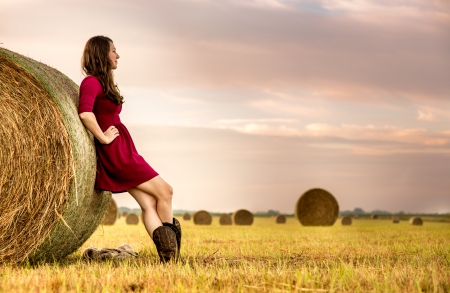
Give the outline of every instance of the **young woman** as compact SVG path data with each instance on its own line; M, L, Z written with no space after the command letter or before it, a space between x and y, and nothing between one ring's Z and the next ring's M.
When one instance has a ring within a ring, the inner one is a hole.
M138 154L131 137L125 126L121 123L119 115L124 101L117 86L114 82L113 71L117 68L119 56L111 39L104 36L95 36L88 40L85 46L82 58L82 68L86 75L80 86L78 111L80 119L88 130L94 135L97 158L97 172L95 184L96 188L117 193L128 191L136 200L142 209L144 226L155 243L161 261L166 262L178 258L181 244L181 228L179 222L172 216L172 198L173 190L145 160Z

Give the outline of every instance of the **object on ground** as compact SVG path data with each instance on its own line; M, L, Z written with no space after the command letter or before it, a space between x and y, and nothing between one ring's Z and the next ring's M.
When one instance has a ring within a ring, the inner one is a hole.
M348 216L344 216L341 220L341 224L344 225L351 225L352 223L352 218Z
M139 216L134 213L129 213L128 215L127 213L126 220L126 224L131 225L138 225L139 223Z
M232 219L230 215L226 214L222 214L219 220L220 225L232 225Z
M286 223L286 217L282 215L277 215L275 218L275 222L278 224L282 224Z
M339 213L339 206L336 200L332 194L327 191L323 189L318 188L314 188L307 191L300 197L296 204L296 208L295 210L296 216L302 225L307 226L329 226L333 225L338 217Z
M191 219L191 215L190 214L186 212L186 213L183 214L183 220L190 220Z
M373 214L372 216L371 214L371 219L378 219L378 215L377 214Z
M94 189L96 169L96 156L93 138L85 128L78 116L78 86L66 76L57 70L37 61L0 47L0 149L0 164L1 168L0 185L0 263L17 263L28 259L32 262L60 259L74 252L89 238L99 225L108 206L111 196L111 192L101 192Z
M82 254L82 257L87 260L96 260L119 259L124 259L136 257L138 256L138 253L134 251L127 243L117 248L104 248L98 249L93 247L89 247L84 250Z
M253 223L254 218L252 213L250 211L243 209L237 211L232 215L233 223L236 225L252 225Z
M409 221L409 224L414 225L423 225L423 220L419 217L411 217Z
M106 225L114 225L119 216L118 208L116 203L114 199L111 198L108 208L105 214L101 223L101 224Z
M208 211L202 210L195 213L194 212L193 218L194 224L199 225L210 225L212 222L212 218Z
M399 223L400 221L400 217L396 215L392 216L392 222L395 223Z

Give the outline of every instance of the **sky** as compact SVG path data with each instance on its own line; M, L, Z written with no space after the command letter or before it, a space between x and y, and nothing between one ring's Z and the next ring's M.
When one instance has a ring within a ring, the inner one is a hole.
M134 0L0 0L0 46L40 61L61 71L78 84L83 80L80 59L86 40L98 34L112 38L120 56L114 77L126 101L120 118L129 130L140 154L174 189L174 209L232 212L242 208L255 212L272 209L285 213L293 213L296 202L303 193L312 188L323 188L333 194L342 210L362 209L430 213L450 213L450 2L443 0L168 0L161 1ZM119 206L139 207L129 194L113 195Z

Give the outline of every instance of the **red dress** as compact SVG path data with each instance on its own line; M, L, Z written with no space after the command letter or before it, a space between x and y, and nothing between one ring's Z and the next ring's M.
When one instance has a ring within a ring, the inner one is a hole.
M123 107L116 104L108 99L104 98L104 93L101 85L98 79L93 76L87 76L82 82L80 86L80 95L78 113L87 112L93 112L102 131L106 131L112 125L118 129L119 135L111 144L101 144L95 137L95 144L97 156L97 172L96 176L95 187L99 189L111 191L115 193L123 192L153 178L159 175L138 153L130 135L125 126L121 123L119 115Z

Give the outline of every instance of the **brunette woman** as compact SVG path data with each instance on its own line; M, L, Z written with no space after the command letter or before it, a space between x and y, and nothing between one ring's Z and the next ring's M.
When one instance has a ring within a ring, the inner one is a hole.
M85 46L82 58L82 68L86 76L80 85L78 114L82 122L95 138L95 144L97 156L97 171L95 187L115 193L128 192L136 199L142 210L145 228L155 243L161 262L178 259L181 243L181 228L179 223L172 215L172 187L162 179L156 171L138 154L131 137L125 126L121 123L119 115L124 101L117 86L114 81L113 72L117 67L119 56L111 39L104 36L95 36L88 40Z

